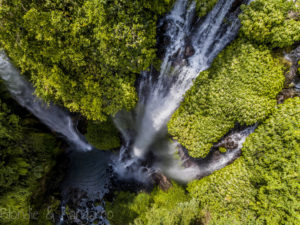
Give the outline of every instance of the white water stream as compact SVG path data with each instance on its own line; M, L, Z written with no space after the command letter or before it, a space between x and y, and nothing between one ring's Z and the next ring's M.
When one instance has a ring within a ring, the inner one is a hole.
M12 65L7 57L4 52L0 52L0 77L4 80L7 87L13 98L22 106L26 108L52 130L64 136L74 149L75 148L81 151L88 151L92 149L92 148L83 138L77 131L69 114L63 109L59 107L52 104L48 105L40 99L34 95L34 89L31 84L24 79L19 73L17 69Z
M134 177L141 180L147 179L145 173L146 168L139 165L150 153L154 154L160 163L155 163L156 169L161 170L170 177L177 180L188 181L196 178L200 172L198 167L183 168L180 164L180 160L175 160L174 155L177 152L175 143L169 142L167 130L167 124L171 116L178 107L186 92L192 85L194 79L198 76L201 71L206 70L217 55L225 47L235 38L240 27L240 23L238 17L239 9L231 9L235 0L220 0L202 21L195 21L195 2L190 4L190 0L178 0L175 4L171 12L160 22L160 26L164 26L165 31L164 38L168 40L165 49L165 53L158 76L151 71L142 73L142 75L139 86L139 101L135 111L131 113L123 112L119 113L115 119L115 123L123 135L126 143L122 148L120 156L115 165L115 169L121 176L130 178ZM231 160L229 155L223 159ZM216 164L215 168L220 168ZM150 169L148 174L152 174Z

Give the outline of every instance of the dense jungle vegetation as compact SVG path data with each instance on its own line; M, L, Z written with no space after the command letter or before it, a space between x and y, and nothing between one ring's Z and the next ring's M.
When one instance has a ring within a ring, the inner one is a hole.
M113 212L112 224L165 224L169 225L178 224L267 224L299 224L299 186L300 142L299 132L300 128L300 97L286 100L284 104L276 106L272 115L262 123L254 133L247 139L243 149L243 156L230 165L205 178L191 182L187 185L186 190L182 187L175 184L167 192L157 189L150 194L142 193L136 195L128 193L117 194L116 203L107 203L107 209Z
M60 203L56 194L56 198L48 193L53 192L58 184L51 181L52 188L47 191L50 180L47 178L55 167L59 157L62 153L61 145L61 141L56 138L34 117L16 104L9 96L4 87L2 82L0 82L0 109L0 155L1 159L0 164L0 208L1 210L0 223L6 225L18 225L29 224L29 212L33 210L37 210L41 212L47 211L47 207L53 205L53 210L56 210ZM60 182L59 175L56 182Z
M156 188L150 193L143 192L139 193L124 192L116 193L114 200L106 203L106 210L112 213L111 224L119 225L132 224L162 225L189 224L213 224L217 225L240 224L259 224L263 225L286 224L300 224L300 186L299 182L300 156L300 97L285 99L284 104L278 104L277 97L283 88L288 88L285 77L291 66L282 56L300 44L300 1L280 0L255 0L249 6L243 5L240 17L241 27L238 37L218 55L208 70L201 72L168 124L169 134L187 149L191 156L201 158L207 156L213 145L237 125L244 126L257 124L258 128L247 139L242 150L242 156L230 165L200 180L195 180L184 186L173 182L173 187L166 191ZM176 0L1 0L0 5L0 45L18 68L34 85L37 95L48 101L54 102L86 118L85 136L90 143L102 150L117 149L121 144L120 136L110 117L123 109L128 111L134 108L138 99L134 83L142 70L147 70L151 64L159 68L160 62L157 56L157 20L170 10ZM45 216L50 205L52 211L58 211L60 202L57 186L50 177L57 177L57 184L62 178L56 174L59 159L65 147L62 141L10 98L2 82L0 84L0 225L53 224L52 219ZM213 7L217 1L197 0L197 16L204 17ZM26 215L16 220L6 216L5 208ZM27 215L31 207L40 212L39 217L33 223ZM49 190L49 182L53 188ZM299 79L300 69L297 74Z

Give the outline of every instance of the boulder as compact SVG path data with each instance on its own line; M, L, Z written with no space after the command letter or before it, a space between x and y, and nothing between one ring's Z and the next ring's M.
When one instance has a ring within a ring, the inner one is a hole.
M168 191L167 190L172 187L172 183L171 182L165 175L160 172L156 172L151 175L154 182L156 184L164 191Z
M185 51L184 55L186 59L187 58L194 55L195 54L195 50L192 45L188 45L185 50Z

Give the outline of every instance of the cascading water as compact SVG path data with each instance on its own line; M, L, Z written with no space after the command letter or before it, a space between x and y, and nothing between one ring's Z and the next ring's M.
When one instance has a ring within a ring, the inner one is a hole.
M72 147L77 149L81 151L87 151L93 148L87 143L84 140L75 128L70 115L66 111L59 107L52 104L48 105L39 98L35 97L34 93L34 89L31 84L21 77L19 73L16 68L12 65L7 57L4 52L0 52L0 77L4 80L9 91L15 100L22 106L26 108L46 125L52 130L63 135L72 145Z
M233 7L234 0L219 0L212 11L202 20L195 22L195 2L192 3L188 0L177 0L171 12L160 22L160 26L164 28L165 32L164 37L166 43L165 48L165 52L160 71L158 76L151 70L147 72L143 72L140 80L139 89L139 101L137 107L133 113L120 112L115 119L115 123L122 133L126 143L121 149L121 153L119 158L115 163L115 171L123 177L127 175L130 178L137 178L141 177L143 182L152 171L140 165L143 159L151 153L157 159L153 166L172 178L178 180L187 181L196 178L200 172L198 167L183 168L180 164L180 160L176 160L174 156L176 152L176 144L169 141L167 130L167 124L172 114L177 108L182 100L185 93L191 86L194 80L200 72L208 68L213 60L221 50L235 38L240 27L240 23L238 17L240 11L238 7ZM229 155L223 160L230 160ZM243 3L248 3L251 1L246 1Z
M121 177L135 179L146 183L153 172L161 171L171 178L184 182L208 175L213 171L220 169L225 166L237 157L245 139L256 127L251 127L230 135L233 140L238 143L236 148L218 156L217 161L214 157L206 159L200 163L196 160L185 167L183 158L174 157L180 147L178 143L170 141L167 130L167 122L182 100L184 95L200 72L208 68L215 57L236 35L240 26L238 15L239 11L238 7L231 7L237 0L220 0L209 14L203 19L195 21L195 3L188 0L177 0L172 10L159 24L160 28L164 30L165 51L160 70L158 74L152 69L141 74L138 91L139 101L136 109L132 112L121 112L113 120L121 132L125 143L121 150L118 158L114 162L114 169ZM91 209L90 205L91 201L101 200L108 191L111 176L109 164L111 159L111 153L98 151L92 148L77 131L69 114L64 110L52 104L48 105L34 95L34 89L31 84L21 77L4 53L0 53L0 76L5 82L10 92L19 104L25 107L51 129L63 135L71 143L73 148L80 150L69 154L70 162L70 167L63 185L63 195L66 202L75 196L68 197L69 192L84 195L73 198L79 202L78 206L83 214L83 210ZM83 218L93 223L107 223L105 216L98 215L104 212L103 205L93 204L92 211L98 219ZM59 222L64 223L64 215Z

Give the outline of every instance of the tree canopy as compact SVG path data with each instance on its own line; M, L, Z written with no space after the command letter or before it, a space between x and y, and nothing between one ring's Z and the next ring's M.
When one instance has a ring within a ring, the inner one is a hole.
M167 11L173 4L174 0L168 0L151 2L142 0L134 0L129 2L124 0L108 0L102 1L94 0L82 1L62 0L64 1L50 0L41 1L33 0L2 0L0 8L0 43L17 66L21 69L22 73L29 74L36 89L37 94L45 99L60 102L72 111L79 112L90 119L104 121L108 115L112 115L121 109L129 110L134 107L137 98L134 86L136 75L149 67L152 62L156 60L156 24L158 17Z
M261 124L253 134L247 139L243 149L243 155L232 164L200 180L193 181L188 184L186 190L176 184L166 192L156 189L151 194L141 193L137 195L128 193L119 193L113 203L108 203L106 209L113 214L111 221L112 225L131 224L147 225L154 224L204 224L208 225L249 224L267 225L280 224L299 224L299 193L300 141L299 137L300 125L300 98L287 99L284 104L278 106L270 117Z
M240 16L241 22L242 22L241 35L249 39L261 44L266 44L272 47L284 47L291 46L295 42L300 40L300 1L280 0L255 0L248 6L243 6L243 12Z
M240 39L233 43L217 56L212 65L207 71L200 73L194 83L193 87L186 93L184 101L172 117L168 125L169 133L188 149L191 156L196 157L202 157L206 156L213 144L216 142L238 123L244 125L251 125L264 120L274 109L276 105L276 97L282 88L284 83L283 68L278 59L274 58L269 50L264 46L259 46Z

